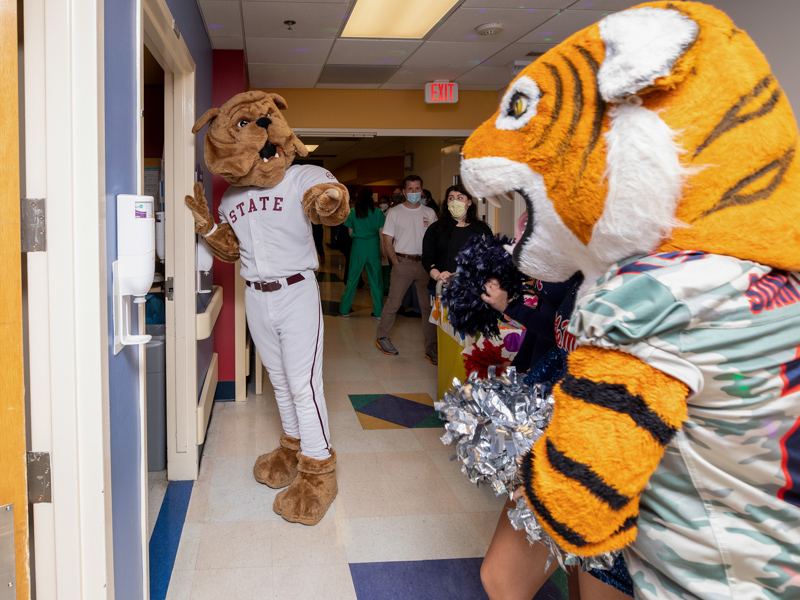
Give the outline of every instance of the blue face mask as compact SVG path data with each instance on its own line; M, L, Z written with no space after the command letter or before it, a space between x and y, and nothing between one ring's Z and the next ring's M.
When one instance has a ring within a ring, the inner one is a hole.
M420 202L422 194L420 193L406 193L406 199L413 204L416 204Z

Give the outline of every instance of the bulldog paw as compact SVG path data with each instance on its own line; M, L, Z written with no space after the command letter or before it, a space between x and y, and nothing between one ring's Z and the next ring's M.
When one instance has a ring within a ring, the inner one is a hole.
M349 195L346 187L339 183L313 185L304 194L303 204L305 211L312 223L332 226L340 224L345 220L350 211L349 202Z
M195 223L195 232L202 235L211 231L214 225L214 221L209 211L207 203L204 194L203 186L201 182L195 182L194 187L194 196L185 195L185 203L192 213Z

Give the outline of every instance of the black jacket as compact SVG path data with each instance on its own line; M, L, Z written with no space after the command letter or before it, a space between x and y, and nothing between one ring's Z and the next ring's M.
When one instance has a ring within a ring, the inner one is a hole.
M448 213L446 217L448 221L441 231L438 231L438 222L428 227L423 239L422 260L423 267L430 274L431 269L435 268L441 271L447 271L455 273L457 268L456 258L464 245L452 244L452 235L457 223ZM466 227L460 229L468 231L471 235L492 235L491 228L481 220L469 223ZM437 282L431 278L428 285L428 290L434 290Z

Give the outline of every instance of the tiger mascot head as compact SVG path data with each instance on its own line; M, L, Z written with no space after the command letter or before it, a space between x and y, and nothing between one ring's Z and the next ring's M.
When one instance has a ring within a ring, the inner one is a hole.
M691 250L727 255L789 270L800 270L800 168L796 159L798 130L789 102L753 41L719 10L696 2L651 2L613 14L575 34L528 66L510 85L497 112L468 138L463 150L462 179L475 195L492 199L517 191L527 200L527 214L520 219L513 256L521 270L544 281L562 281L581 270L589 284L620 259L658 251Z

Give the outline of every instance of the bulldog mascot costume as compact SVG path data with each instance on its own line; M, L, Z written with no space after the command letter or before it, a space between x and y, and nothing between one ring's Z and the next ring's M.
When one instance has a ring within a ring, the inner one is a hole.
M193 134L210 122L205 139L205 158L208 168L232 186L222 195L218 225L210 214L201 183L194 184L194 195L185 199L194 216L196 233L201 234L215 256L226 263L242 259L241 275L246 281L245 304L249 329L272 382L284 432L278 448L258 458L253 469L256 480L273 488L289 487L277 495L272 509L288 521L314 525L323 517L338 491L335 473L336 455L331 447L322 377L323 323L318 286L314 272L319 267L310 223L330 225L342 224L349 212L348 190L323 168L309 165L291 165L296 155L307 156L307 150L290 129L280 110L288 107L281 95L252 90L235 96L218 109L210 109L194 124Z
M565 550L586 556L623 548L637 599L800 599L800 171L797 126L790 103L752 39L719 10L695 2L652 2L613 14L567 39L526 68L510 85L498 111L469 138L463 149L462 179L477 197L503 197L516 190L527 202L527 220L521 220L513 256L521 271L544 281L563 281L579 270L585 275L568 328L579 344L568 360L568 372L556 388L553 420L523 462L523 492L543 528Z

